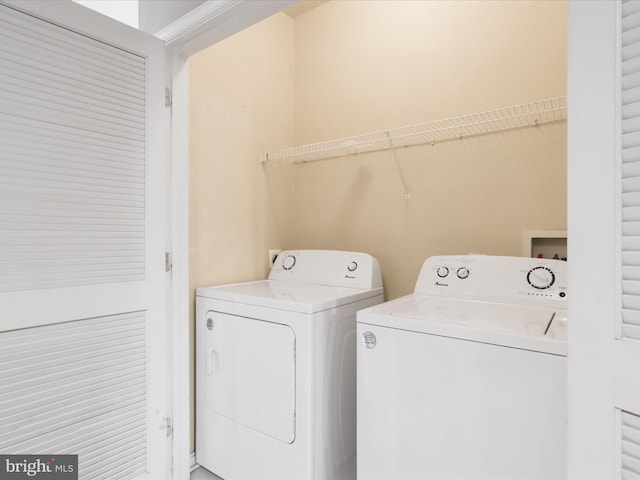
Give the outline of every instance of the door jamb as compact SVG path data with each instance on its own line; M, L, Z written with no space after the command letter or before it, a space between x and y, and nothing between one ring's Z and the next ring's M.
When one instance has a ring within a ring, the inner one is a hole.
M189 77L188 60L190 56L298 2L297 0L209 0L158 32L155 36L164 40L173 53L172 64L171 176L172 274L172 360L171 365L172 391L173 441L173 479L189 479L192 463L190 451L190 358L191 354L189 342L190 321L189 310L190 299L189 284L189 91Z

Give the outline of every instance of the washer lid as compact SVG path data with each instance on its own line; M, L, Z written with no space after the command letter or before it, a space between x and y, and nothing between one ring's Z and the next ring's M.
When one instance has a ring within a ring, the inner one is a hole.
M417 295L410 295L400 299L366 309L358 313L358 322L417 332L437 335L562 355L566 355L566 310L533 307L518 305Z
M197 288L197 296L208 298L303 313L313 313L326 310L374 296L383 294L383 288L363 289L309 284L272 280L262 280L258 281L233 284L216 287Z

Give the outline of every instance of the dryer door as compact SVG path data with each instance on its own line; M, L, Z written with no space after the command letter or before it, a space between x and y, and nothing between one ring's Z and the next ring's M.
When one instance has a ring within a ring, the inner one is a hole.
M208 311L205 318L204 338L206 399L207 408L238 423L285 443L292 443L295 438L295 334L289 326L272 322L212 311Z

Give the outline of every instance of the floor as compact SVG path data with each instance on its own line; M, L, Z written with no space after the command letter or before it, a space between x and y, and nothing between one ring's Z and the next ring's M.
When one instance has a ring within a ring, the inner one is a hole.
M200 467L191 472L190 480L223 480L217 476L205 469Z

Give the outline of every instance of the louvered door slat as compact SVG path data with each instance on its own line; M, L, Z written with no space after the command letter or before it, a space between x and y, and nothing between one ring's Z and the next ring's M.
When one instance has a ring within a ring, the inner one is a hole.
M621 136L621 189L620 193L621 207L621 276L622 304L620 338L613 342L616 353L614 406L619 408L621 421L620 430L620 476L623 480L640 479L640 417L628 410L636 408L640 399L637 388L633 385L637 364L640 335L640 120L640 107L638 94L640 87L640 1L623 1L621 12L621 52L622 64L620 118Z
M122 156L117 160L127 159L144 165L144 144L140 142L131 142L124 138L117 137L83 127L64 125L64 119L56 118L56 112L51 109L44 108L39 112L32 110L30 116L22 115L17 115L11 110L9 102L2 103L2 110L0 110L0 125L9 132L15 132L16 139L39 139L39 143L50 142L55 145L69 148L75 151L80 150L83 154L100 153L104 152L108 155L117 155ZM27 99L24 104L28 110L29 103ZM8 95L5 89L3 94Z
M623 305L621 333L623 338L640 339L636 322L640 306L640 136L640 6L635 2L624 2L622 8L621 54L622 61L621 95L621 149L622 166L621 171L622 198L621 227L622 265L623 279L622 283Z
M628 412L622 411L621 414L622 427L621 425L622 435L622 480L637 480L640 476L640 417Z
M636 326L640 326L640 312L631 310L626 312L627 317L628 315L627 324L629 325Z
M0 20L0 132L0 206L0 293L37 289L144 280L146 268L145 248L146 230L145 206L146 178L146 63L145 58L48 23L40 21L9 8L3 8Z
M65 29L61 29L46 22L34 22L26 18L18 12L8 12L0 21L0 25L6 33L7 41L17 38L24 41L25 52L30 48L38 53L35 58L44 61L46 66L54 66L56 60L69 67L67 71L74 74L81 74L95 79L104 78L115 84L114 89L119 85L129 90L136 90L144 94L144 88L128 82L140 75L144 75L144 68L135 54L116 49L104 43L87 38ZM34 45L37 38L44 39L38 45ZM2 47L5 41L0 48L9 52L13 51ZM35 55L29 55L30 60Z
M0 333L0 360L4 366L0 375L0 450L7 453L18 453L28 451L51 451L53 447L57 453L80 453L79 467L84 479L107 473L104 467L107 463L122 463L124 469L136 475L146 470L146 315L141 312ZM84 440L88 434L93 440L88 443Z
M623 75L625 75L640 71L640 57L636 56L632 56L632 57L627 59L623 59L622 64L622 71Z

